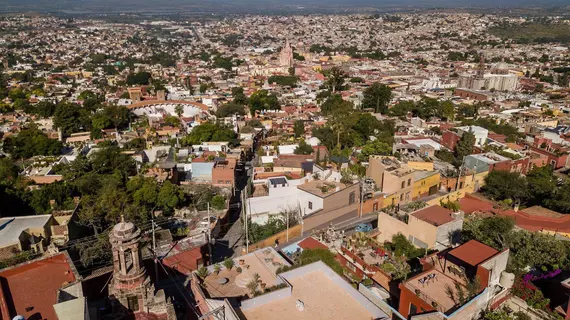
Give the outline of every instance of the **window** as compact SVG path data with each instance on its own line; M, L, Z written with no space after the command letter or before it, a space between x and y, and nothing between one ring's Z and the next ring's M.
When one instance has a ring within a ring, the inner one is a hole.
M374 203L373 206L373 210L374 212L378 211L378 203Z
M404 197L404 194L401 194L400 197L400 201L403 201Z
M129 296L127 299L128 305L128 309L134 312L140 311L139 310L138 296Z
M311 211L313 209L313 205L312 202L309 201L308 203L308 207Z
M407 184L409 187L411 184L411 179L412 178L408 179Z
M417 313L417 308L414 304L410 304L410 308L409 315L413 315Z
M349 196L349 205L355 203L355 193L354 191L350 193Z
M401 183L401 187L402 189L405 188L405 181L402 181Z

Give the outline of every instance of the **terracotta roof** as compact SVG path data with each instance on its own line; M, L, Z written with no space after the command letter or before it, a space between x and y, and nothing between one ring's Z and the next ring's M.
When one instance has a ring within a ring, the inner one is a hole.
M528 214L532 216L540 217L561 218L566 216L562 214L552 210L539 206L533 206L522 210L521 211Z
M50 320L58 320L53 306L57 301L57 296L58 290L64 286L77 280L74 271L74 267L66 254L61 253L51 257L36 260L13 267L0 272L1 286L1 306L3 319L10 319L18 314L23 315L26 319L33 318L33 314L41 314L41 319Z
M298 243L298 246L302 248L303 249L327 249L327 246L317 240L312 237L308 237Z
M435 226L439 226L453 221L455 219L451 215L452 211L438 205L427 207L410 214L419 219L429 223Z
M476 266L490 258L499 252L493 248L475 240L470 240L470 241L448 252L448 254L453 256L468 264L472 266Z
M184 251L174 255L169 256L163 259L164 264L169 267L174 269L183 274L189 274L193 271L198 270L198 263L202 258L201 247L196 247L191 249Z
M530 231L540 231L545 230L559 232L570 233L570 215L562 215L557 218L550 216L529 214L523 211L516 212L513 210L504 210L496 206L489 200L478 198L468 193L465 197L460 200L460 208L467 214L489 214L506 216L511 217L515 220L515 225L520 228Z

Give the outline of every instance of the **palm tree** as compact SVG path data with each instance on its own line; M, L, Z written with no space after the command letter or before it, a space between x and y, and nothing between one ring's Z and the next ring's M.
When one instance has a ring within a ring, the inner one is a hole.
M180 118L183 113L183 109L184 110L182 105L176 105L175 108L175 112L178 116Z

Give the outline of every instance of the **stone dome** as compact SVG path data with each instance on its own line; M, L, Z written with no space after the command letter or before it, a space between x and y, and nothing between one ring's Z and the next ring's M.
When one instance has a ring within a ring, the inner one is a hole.
M114 226L112 232L112 236L113 240L122 241L128 241L139 236L141 231L131 222L125 222L123 218L120 222Z

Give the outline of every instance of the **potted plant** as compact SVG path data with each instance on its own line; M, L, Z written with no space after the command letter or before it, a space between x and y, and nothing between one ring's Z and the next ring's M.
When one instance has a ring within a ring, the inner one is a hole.
M434 301L430 304L432 304L432 307L437 308L438 307L438 303Z
M196 272L197 276L202 279L205 279L208 275L208 271L206 267L202 266Z
M236 270L239 274L240 273L242 272L242 268L241 267L237 267Z
M215 275L219 274L220 270L221 270L221 266L219 264L215 264L214 268L214 272L217 274Z
M257 283L261 283L262 282L261 279L260 275L257 273L256 272L253 276L253 280Z
M421 291L419 289L415 289L415 294L419 296Z
M266 287L266 283L262 282L261 283L260 285L262 289L265 289Z
M233 259L229 258L226 258L223 262L224 267L229 271L233 268L234 264L234 263Z

